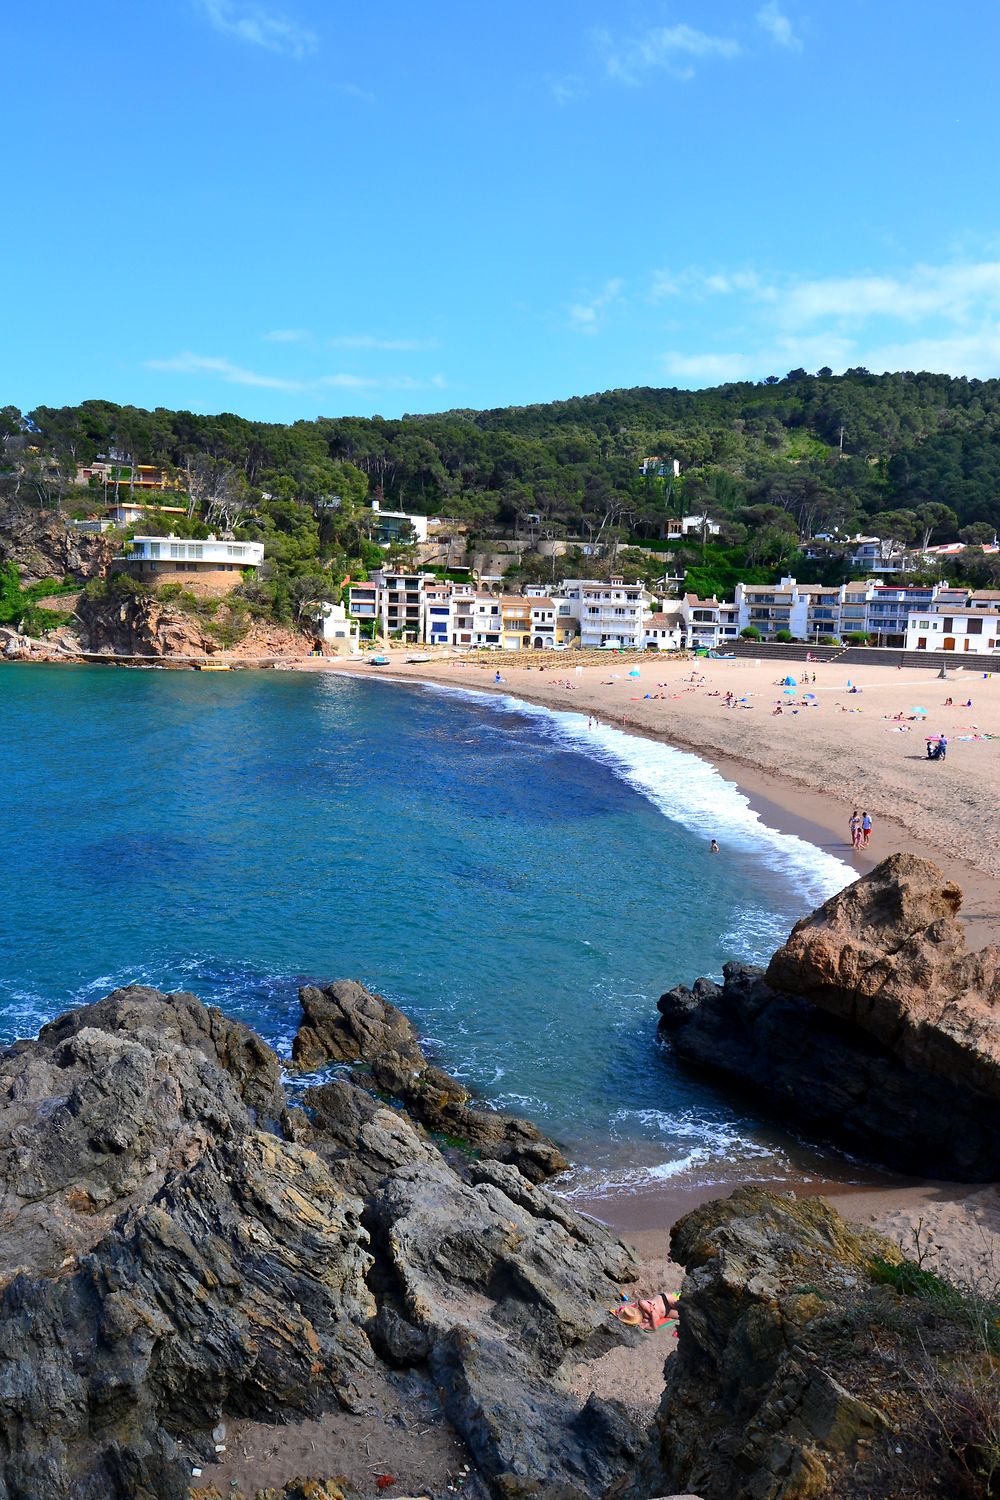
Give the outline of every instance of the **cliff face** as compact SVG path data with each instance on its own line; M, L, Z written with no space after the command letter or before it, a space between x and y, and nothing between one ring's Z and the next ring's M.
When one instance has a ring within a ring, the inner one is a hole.
M963 928L955 918L962 894L931 862L896 854L799 923L765 971L736 963L725 965L723 986L706 979L670 991L660 999L660 1032L678 1055L754 1087L755 1095L790 1123L906 1171L970 1180L995 1180L1000 1173L1000 947L967 953Z
M218 641L198 618L152 599L126 595L119 598L94 600L83 595L78 603L77 613L81 626L83 649L111 657L123 655L147 656L154 658L212 656L221 649Z
M80 581L106 576L115 548L106 536L82 534L67 526L62 514L12 503L0 506L0 562L11 562L17 569L24 587L47 579L60 583L67 577Z
M959 1348L976 1344L959 1317L951 1320L940 1304L897 1292L887 1281L901 1256L889 1242L849 1226L821 1199L800 1200L748 1187L686 1215L673 1229L670 1253L688 1269L680 1309L680 1333L676 1354L667 1364L665 1393L653 1429L653 1442L636 1475L612 1490L618 1500L639 1500L689 1487L707 1500L860 1500L987 1495L989 1488L975 1478L977 1459L957 1442L962 1412L978 1399L990 1403L989 1353L981 1346L979 1376L968 1390L958 1381L959 1402L950 1401Z
M631 1254L601 1227L574 1214L506 1161L455 1151L447 1158L420 1124L344 1077L308 1091L309 1115L287 1105L275 1054L249 1030L188 996L131 988L69 1014L0 1056L0 1494L59 1500L184 1500L193 1466L213 1456L212 1430L223 1416L277 1422L326 1413L347 1429L356 1416L391 1410L418 1425L449 1425L465 1443L475 1467L464 1490L474 1500L557 1494L564 1500L589 1500L632 1466L645 1435L616 1403L572 1397L560 1369L628 1337L607 1315L619 1286L636 1278ZM357 986L339 988L339 1015L383 1016L382 1003ZM556 1151L527 1126L523 1144L539 1177L542 1150ZM463 1091L447 1075L434 1073L433 1083L451 1097ZM320 1018L310 1002L310 1030Z

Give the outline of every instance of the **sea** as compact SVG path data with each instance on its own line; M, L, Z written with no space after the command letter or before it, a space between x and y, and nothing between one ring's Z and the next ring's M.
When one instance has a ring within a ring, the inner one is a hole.
M709 1182L772 1176L816 1164L806 1147L760 1119L754 1107L678 1064L656 1040L657 999L669 986L720 973L726 960L765 961L798 919L854 877L846 864L803 841L764 825L737 787L699 757L586 719L494 695L328 673L247 671L213 674L80 666L0 665L5 882L0 925L0 1044L35 1034L44 1021L128 983L187 990L256 1028L286 1058L298 1023L297 987L354 977L396 1003L413 1019L432 1057L496 1106L526 1115L561 1143L573 1166L558 1187L592 1201L674 1180Z

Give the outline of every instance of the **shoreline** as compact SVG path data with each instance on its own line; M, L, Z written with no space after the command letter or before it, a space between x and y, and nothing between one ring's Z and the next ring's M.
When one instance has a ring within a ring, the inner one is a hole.
M641 724L626 712L626 722L595 703L593 692L567 694L554 670L552 684L524 680L530 668L514 672L505 665L505 681L476 680L467 672L433 662L408 668L398 661L388 675L391 683L422 683L504 696L562 711L589 712L632 735L652 739L700 757L738 787L762 822L781 833L796 836L865 875L888 853L902 850L931 860L962 886L965 896L961 915L970 949L1000 940L1000 881L954 851L920 835L898 819L877 812L878 843L867 851L854 851L829 806L829 787L813 785L794 775L766 770L744 757L720 752L708 737L692 733L692 724L672 726L668 731ZM824 1166L814 1174L803 1168L746 1176L721 1174L726 1180L707 1183L679 1177L648 1186L590 1196L580 1192L568 1200L575 1209L600 1221L637 1247L644 1261L658 1263L668 1253L665 1242L675 1221L700 1204L730 1194L741 1182L754 1181L775 1191L827 1198L844 1217L888 1232L905 1250L917 1223L936 1226L938 1245L951 1266L965 1267L962 1245L980 1241L984 1199L991 1224L1000 1195L988 1185L909 1178L844 1158L840 1176L833 1156L816 1147L817 1156L827 1156ZM363 664L342 661L326 665L345 676L373 675Z
M974 949L1000 940L1000 877L940 842L918 835L907 823L878 807L876 837L869 850L852 850L847 834L848 799L841 799L836 817L827 804L829 784L816 785L787 771L769 770L742 755L719 748L707 737L693 732L690 722L665 729L608 713L608 703L595 703L594 684L585 679L596 670L584 668L579 698L568 701L564 690L526 677L534 668L504 668L507 676L502 684L456 676L471 665L455 658L411 666L397 660L381 680L398 683L418 683L518 699L558 711L593 712L598 719L635 737L649 739L698 756L739 789L763 824L780 833L797 837L855 869L858 876L868 873L890 852L907 852L932 861L961 886L965 896L959 918L966 924L969 945ZM293 669L378 679L365 662L347 659L312 659ZM691 662L652 663L663 671L692 668Z

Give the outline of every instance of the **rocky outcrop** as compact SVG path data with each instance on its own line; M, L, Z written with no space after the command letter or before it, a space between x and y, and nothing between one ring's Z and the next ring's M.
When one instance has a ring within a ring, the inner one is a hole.
M107 536L82 533L67 525L65 517L58 512L41 510L13 502L0 507L0 563L11 562L16 568L23 586L50 580L61 584L67 577L77 582L106 576L116 548Z
M213 656L221 650L220 643L208 629L205 621L153 598L130 594L113 595L95 600L84 593L77 608L86 652L110 656L136 656L156 658Z
M566 1169L569 1164L557 1147L530 1123L514 1116L474 1106L471 1093L448 1074L427 1061L413 1027L397 1008L354 981L338 981L322 989L306 986L298 993L304 1016L293 1043L293 1061L305 1071L333 1062L364 1063L377 1089L401 1101L427 1130L448 1138L483 1159L514 1163L532 1182L540 1182Z
M677 1055L752 1087L756 1098L793 1126L900 1169L965 1180L995 1180L1000 1173L1000 947L968 953L961 924L955 919L962 895L932 863L896 854L799 923L765 971L737 963L726 964L722 986L704 978L666 993L660 1000L660 1033Z
M413 1401L412 1416L452 1423L482 1468L468 1492L512 1499L549 1493L581 1500L626 1470L643 1443L626 1409L609 1404L585 1408L563 1372L628 1334L606 1315L618 1287L636 1277L630 1253L602 1228L577 1216L507 1163L446 1159L420 1123L344 1078L307 1091L305 1111L288 1107L275 1054L252 1032L194 998L133 987L63 1017L0 1057L0 1497L45 1495L59 1500L183 1500L193 1468L213 1453L212 1431L223 1417L275 1422L325 1413L344 1423Z
M616 1500L640 1500L687 1487L709 1500L853 1500L906 1496L913 1500L940 1494L987 1495L970 1482L977 1458L956 1452L943 1393L961 1347L973 1349L967 1315L937 1298L899 1292L892 1284L902 1258L896 1247L873 1232L850 1226L822 1199L804 1199L744 1186L724 1200L703 1205L678 1222L671 1235L671 1256L686 1267L676 1356L667 1364L666 1385L648 1449L634 1474L611 1488Z

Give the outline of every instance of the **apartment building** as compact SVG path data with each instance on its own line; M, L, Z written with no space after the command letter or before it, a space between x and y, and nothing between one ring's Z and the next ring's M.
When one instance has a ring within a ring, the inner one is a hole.
M564 581L561 592L564 600L569 603L580 623L580 643L585 648L619 645L623 648L641 649L643 645L643 628L647 610L644 587L640 584L626 584L622 578L613 578L609 581L570 579Z
M798 638L805 638L808 627L809 594L798 587L794 578L785 577L776 585L750 585L738 583L735 590L735 600L739 615L740 630L752 627L758 630L763 640L773 639L779 632L787 632Z
M905 644L909 618L912 613L927 610L934 600L939 586L933 585L900 586L875 583L868 586L865 630L873 644L880 646L903 647Z
M348 609L352 618L362 623L375 621L375 632L383 637L398 634L416 641L423 639L425 626L425 590L433 575L375 570L369 574L368 582L349 585Z

